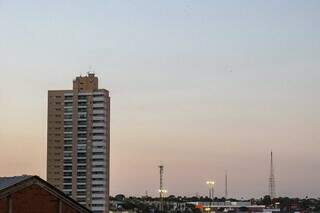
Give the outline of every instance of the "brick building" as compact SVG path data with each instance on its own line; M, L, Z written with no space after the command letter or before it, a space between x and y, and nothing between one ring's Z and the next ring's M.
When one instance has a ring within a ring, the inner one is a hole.
M6 177L0 177L0 213L90 213L91 211L85 207L81 205L71 198L47 182L43 180L37 176L25 176Z

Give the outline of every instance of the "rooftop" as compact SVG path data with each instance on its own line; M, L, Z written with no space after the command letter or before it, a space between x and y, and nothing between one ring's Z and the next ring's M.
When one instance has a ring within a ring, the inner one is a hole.
M0 190L7 188L16 184L27 179L33 177L28 175L27 175L24 175L20 176L4 177L0 177Z

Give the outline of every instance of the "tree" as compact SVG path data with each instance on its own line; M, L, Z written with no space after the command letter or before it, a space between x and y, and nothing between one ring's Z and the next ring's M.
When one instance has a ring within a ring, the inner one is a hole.
M271 197L269 195L265 195L267 196L264 196L262 200L262 204L266 206L270 206L272 203Z
M125 199L125 195L121 194L119 194L115 196L115 200L118 201L124 201Z

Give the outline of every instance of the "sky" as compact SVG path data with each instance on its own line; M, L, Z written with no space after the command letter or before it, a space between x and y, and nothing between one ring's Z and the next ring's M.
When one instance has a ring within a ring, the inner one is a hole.
M224 172L228 171L229 196L239 198L259 197L268 193L269 159L270 151L273 150L277 195L296 197L320 197L320 155L320 102L319 97L320 83L320 2L296 0L268 1L163 0L159 1L142 0L42 1L0 0L0 176L34 174L46 179L46 149L47 91L54 89L71 89L74 77L93 69L99 78L99 86L110 91L111 99L111 194L140 195L147 193L156 197L159 183L159 172L157 166L162 162L165 167L164 184L170 195L207 195L206 179L215 180L215 195L224 196Z

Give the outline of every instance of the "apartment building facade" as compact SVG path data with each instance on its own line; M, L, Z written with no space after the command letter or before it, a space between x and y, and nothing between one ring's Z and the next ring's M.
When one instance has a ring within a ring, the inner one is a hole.
M47 181L52 184L77 201L88 208L97 213L104 213L109 212L109 189L110 133L110 98L108 90L98 88L98 79L93 73L86 76L78 76L73 82L73 90L52 90L48 91L48 114L47 149Z

